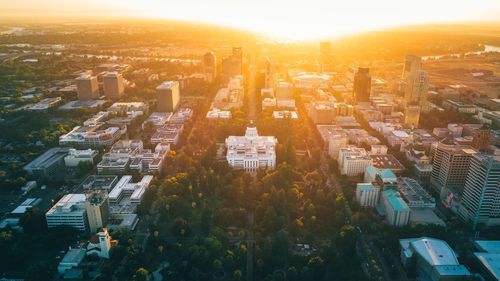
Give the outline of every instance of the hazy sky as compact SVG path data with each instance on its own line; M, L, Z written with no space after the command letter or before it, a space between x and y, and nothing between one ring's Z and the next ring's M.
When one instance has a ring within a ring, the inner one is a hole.
M291 39L308 39L343 34L349 32L406 24L464 21L500 21L500 0L333 0L0 0L0 16L30 17L35 16L61 16L74 17L78 16L119 17L125 16L176 19L204 22L243 28Z

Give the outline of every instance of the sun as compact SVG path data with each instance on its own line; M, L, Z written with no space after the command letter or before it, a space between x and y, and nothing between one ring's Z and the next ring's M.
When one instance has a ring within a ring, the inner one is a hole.
M272 36L279 39L296 40L305 40L329 38L354 32L383 29L392 26L412 24L469 21L498 21L500 6L497 0L482 0L480 5L470 5L470 0L422 0L415 2L396 0L277 0L185 0L181 1L161 0L85 0L68 1L64 0L21 0L3 4L0 15L12 15L12 10L21 15L29 13L39 16L45 13L53 16L57 15L69 17L77 16L82 17L88 16L97 17L126 17L171 19L198 22L245 29Z

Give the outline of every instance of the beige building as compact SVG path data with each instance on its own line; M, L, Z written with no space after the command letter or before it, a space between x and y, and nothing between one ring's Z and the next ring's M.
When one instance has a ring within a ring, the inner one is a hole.
M330 132L329 134L328 147L328 152L329 156L333 159L337 159L339 154L340 149L348 146L348 137L346 133L341 131L337 132Z
M159 85L156 89L157 111L164 112L174 112L179 104L180 98L180 90L178 81L166 81Z
M101 190L97 191L93 191L87 194L86 193L85 207L87 214L89 229L90 233L93 233L106 225L108 220L109 214L109 205L107 191Z
M419 104L415 104L413 105L407 105L405 109L404 123L406 128L418 128L420 115L421 108Z
M116 72L107 72L103 77L103 85L104 93L107 98L117 98L121 97L124 93L124 80L121 74Z
M96 76L87 75L83 75L76 79L76 85L77 89L78 99L82 100L93 99L98 99L99 97L99 90L97 78Z

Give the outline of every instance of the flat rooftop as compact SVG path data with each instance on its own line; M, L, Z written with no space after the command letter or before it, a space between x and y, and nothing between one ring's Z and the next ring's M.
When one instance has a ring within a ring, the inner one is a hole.
M427 208L423 208L421 209L412 209L411 213L410 214L410 222L413 223L417 224L430 225L434 224L435 225L446 226L446 223L436 215L432 209Z
M118 180L118 176L114 175L89 175L81 184L81 185L84 189L103 190L101 189L111 190Z
M474 243L477 249L480 251L492 253L499 253L500 255L500 240L475 240Z
M473 254L476 258L481 264L492 276L498 280L500 280L500 253L491 253L477 252Z
M69 150L69 148L61 147L57 147L49 149L35 159L25 166L25 169L43 169L52 165L56 162L61 161L62 158L68 154Z
M358 183L357 186L360 190L365 191L369 191L374 189L376 187L371 183Z
M395 210L400 212L403 211L411 211L411 210L403 199L399 196L399 192L395 190L390 189L383 191L383 196L386 197L389 203Z
M166 81L164 82L163 82L155 89L159 90L163 90L170 89L175 86L177 85L178 87L179 83L178 81Z
M71 101L59 107L59 110L70 110L86 108L95 108L103 105L107 102L103 100L74 100L76 101Z
M69 249L67 253L65 255L60 263L63 264L68 264L79 263L85 258L86 254L86 249L80 248L71 248L73 249Z
M370 155L373 161L373 166L379 169L388 169L393 171L394 172L399 172L405 170L405 168L401 162L394 156L391 154L388 154L384 155Z
M402 178L398 178L398 188L400 192L408 201L412 202L419 201L423 203L435 203L435 199L431 195L415 180L411 178L404 177Z

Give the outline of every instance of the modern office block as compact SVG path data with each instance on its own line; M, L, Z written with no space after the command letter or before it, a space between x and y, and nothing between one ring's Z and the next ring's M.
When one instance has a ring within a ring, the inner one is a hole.
M76 83L78 99L82 100L93 99L98 99L99 97L99 88L97 78L96 76L87 75L83 75L76 79Z
M404 200L401 197L400 193L396 190L392 189L389 189L382 192L382 197L381 202L384 209L387 223L394 226L404 226L409 223L410 215L411 210Z
M159 85L156 89L157 111L164 112L174 112L179 104L180 99L180 95L179 82L177 81L166 81Z
M357 102L370 102L371 84L371 76L369 73L369 68L364 68L360 67L354 77L354 88L353 86L354 100Z
M56 147L50 149L46 151L28 164L23 168L27 173L36 177L48 177L52 176L56 174L60 171L64 169L64 159L71 149L63 147Z
M455 194L455 196L460 196L463 190L469 168L470 161L472 157L477 151L472 148L473 147L455 144L453 137L450 136L442 140L434 145L434 152L432 164L431 184L435 190L441 193L441 197L446 196L451 192Z
M78 230L82 231L86 231L88 228L87 212L86 214L85 204L86 198L85 194L68 194L63 197L47 211L46 216L47 224L48 228L52 228L61 226L65 226L72 227Z
M465 185L461 200L462 204L459 210L459 214L462 219L467 222L471 222L474 230L479 225L487 226L500 225L500 156L477 153L471 157L469 170L465 181Z
M361 207L376 207L378 203L380 191L380 188L372 183L358 183L356 189L356 202L357 200Z
M103 77L103 87L104 93L107 98L117 98L121 97L124 93L124 80L121 73L116 72L107 72Z

